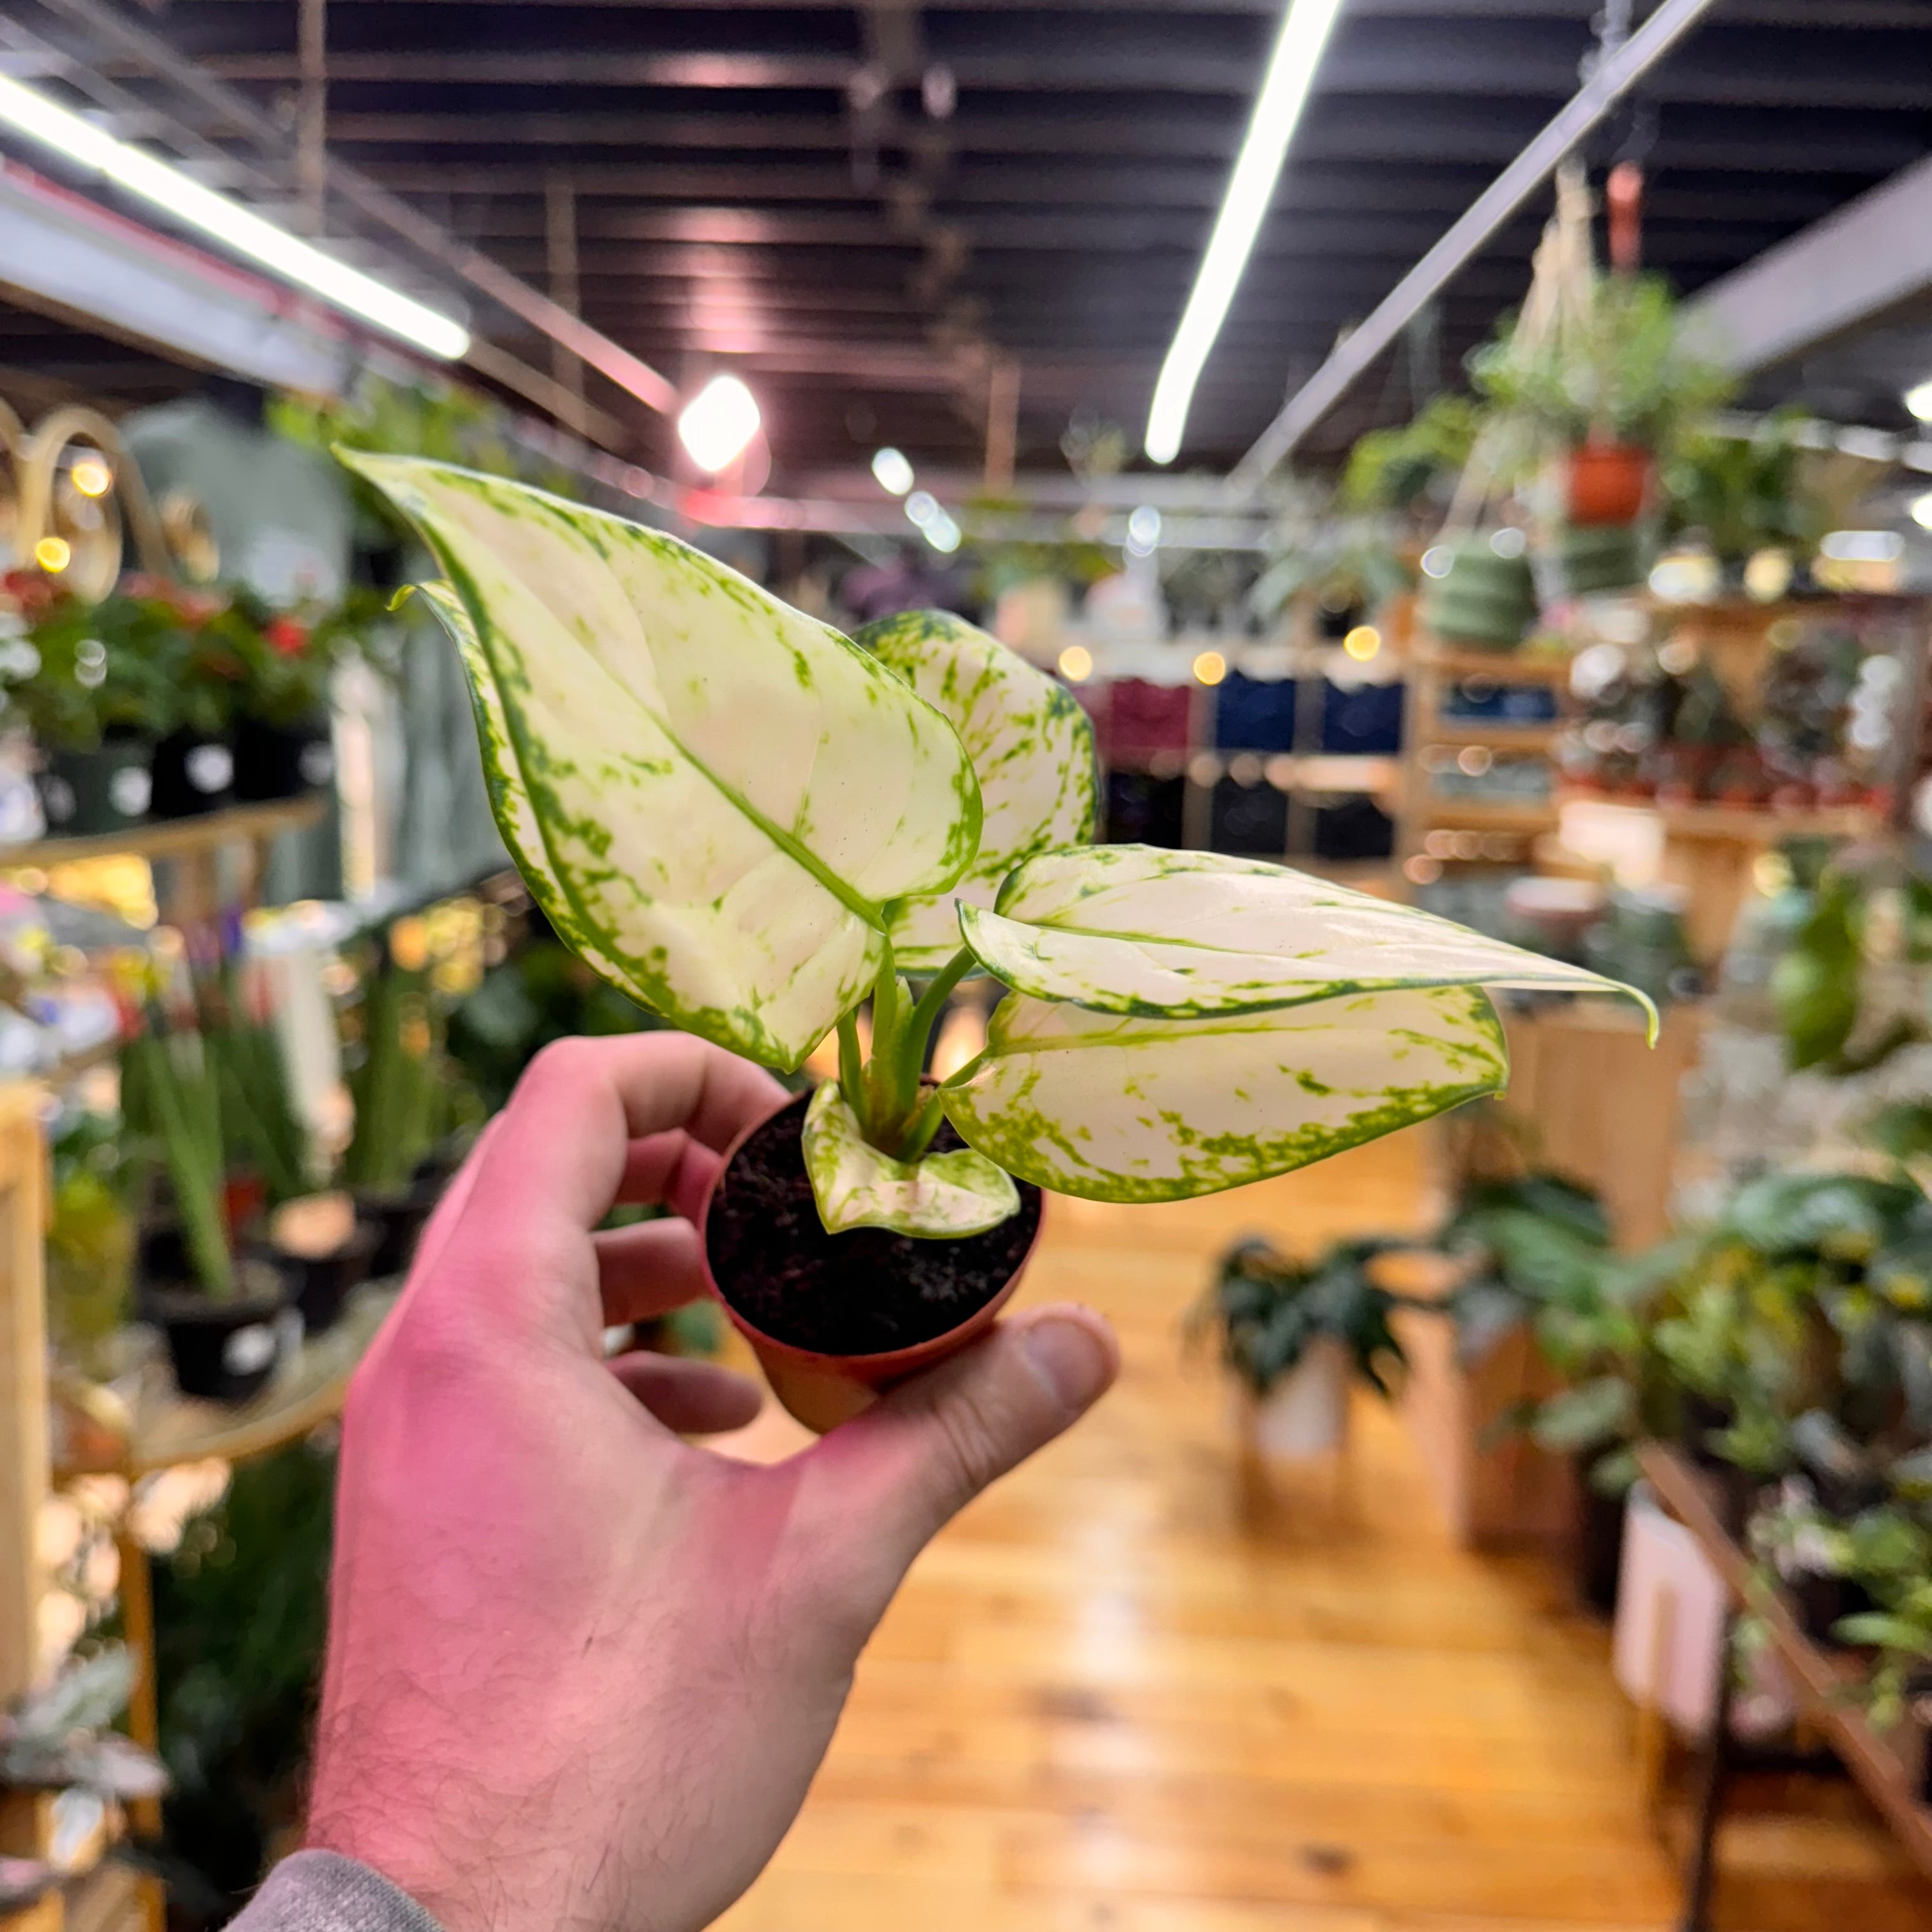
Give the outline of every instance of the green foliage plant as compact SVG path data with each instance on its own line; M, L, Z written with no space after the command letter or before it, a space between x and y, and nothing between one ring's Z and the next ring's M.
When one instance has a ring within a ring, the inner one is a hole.
M1514 317L1506 318L1490 342L1473 353L1468 366L1478 391L1496 410L1526 423L1547 444L1574 448L1592 441L1636 445L1664 454L1728 398L1734 383L1726 372L1684 342L1677 304L1667 284L1658 276L1593 274L1588 300L1576 321L1525 336Z
M1224 1364L1259 1399L1300 1364L1311 1345L1324 1337L1342 1345L1357 1374L1387 1400L1406 1360L1390 1318L1401 1306L1429 1307L1379 1286L1372 1273L1376 1258L1402 1244L1378 1238L1336 1242L1310 1263L1296 1262L1260 1239L1242 1241L1223 1256L1214 1280L1189 1316L1190 1332L1195 1339L1214 1338Z
M1492 942L1426 914L1265 864L1210 854L1092 845L1096 788L1090 726L1070 693L982 632L941 612L890 619L850 640L670 537L513 483L416 460L344 457L410 518L445 573L424 590L466 662L498 826L557 935L628 998L676 1025L782 1072L836 1036L838 1073L814 1094L805 1127L805 1160L826 1226L883 1226L925 1238L961 1236L998 1225L1018 1207L1013 1177L1090 1198L1154 1202L1209 1192L1286 1171L1497 1089L1507 1073L1487 984L1615 990L1598 976ZM936 1086L921 1082L931 1032L955 988L977 973L1005 985L982 1054ZM942 1117L967 1144L931 1152Z
M194 1028L171 1025L156 1012L146 1030L124 1043L120 1058L122 1114L134 1144L146 1160L164 1170L181 1221L184 1246L202 1292L216 1302L231 1301L236 1294L236 1273L226 1227L224 1186L227 1169L218 1066Z

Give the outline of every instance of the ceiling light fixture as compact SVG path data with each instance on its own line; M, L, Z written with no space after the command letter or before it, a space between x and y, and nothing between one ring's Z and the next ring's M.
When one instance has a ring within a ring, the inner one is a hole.
M1144 441L1146 454L1157 464L1171 463L1179 452L1195 388L1245 269L1342 0L1289 0L1279 38L1195 284L1153 393Z
M1912 416L1921 422L1932 423L1932 379L1928 379L1917 384L1906 392L1903 399L1906 406Z
M912 489L915 478L914 468L909 460L896 447L886 446L877 450L872 460L872 472L881 487L894 496L902 496Z
M466 353L472 338L464 326L338 260L155 156L106 134L93 122L8 76L0 75L0 123L98 174L184 224L346 311L441 360L457 360Z
M724 470L743 453L760 429L762 416L757 401L745 384L735 376L718 375L712 377L679 415L676 424L681 442L699 468L712 475Z
M1932 493L1928 493L1916 498L1910 506L1910 513L1913 519L1922 529L1932 532Z

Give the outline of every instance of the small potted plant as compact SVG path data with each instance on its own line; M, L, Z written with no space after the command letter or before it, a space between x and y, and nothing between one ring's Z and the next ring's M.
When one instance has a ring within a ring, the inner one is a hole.
M44 1247L50 1338L60 1358L86 1376L99 1378L109 1372L108 1347L131 1313L135 1240L134 1220L126 1196L128 1178L120 1136L110 1120L82 1111L50 1138L53 1189Z
M232 1403L245 1402L263 1389L299 1331L281 1275L264 1257L237 1252L230 1212L218 1069L205 1040L194 1028L171 1026L156 1012L147 1030L124 1044L122 1057L122 1112L130 1136L165 1175L176 1222L152 1227L142 1245L143 1307L164 1330L178 1384L184 1394Z
M352 1135L340 1162L340 1180L353 1195L356 1215L370 1243L368 1272L380 1278L404 1274L448 1174L436 1155L456 1122L456 1072L444 1050L441 1024L430 995L428 972L391 957L366 980L354 1018L354 1058L347 1080L355 1112Z
M245 682L234 736L234 794L238 802L256 803L294 797L331 782L334 767L328 697L332 674L354 648L358 634L374 618L373 593L357 591L341 608L323 613L274 610L238 596L222 627L244 668Z
M1246 1432L1264 1460L1294 1462L1338 1449L1346 1436L1351 1376L1358 1376L1386 1400L1406 1358L1390 1322L1396 1308L1412 1304L1375 1282L1370 1270L1373 1259L1395 1244L1374 1240L1337 1242L1311 1264L1297 1263L1258 1239L1238 1244L1223 1257L1215 1280L1190 1319L1195 1335L1214 1337L1222 1361L1244 1391Z
M1118 1202L1164 1201L1220 1190L1303 1165L1500 1088L1507 1060L1485 983L1608 990L1610 982L1262 861L1090 843L1096 790L1088 724L1070 694L987 636L943 613L914 613L849 640L670 537L507 482L404 458L345 458L411 517L446 573L427 590L469 669L497 823L558 935L630 998L682 1028L782 1071L836 1036L838 1077L783 1106L729 1156L704 1218L712 1283L794 1413L822 1427L983 1330L1012 1289L1037 1232L1042 1188ZM940 1082L922 1079L928 1040L952 991L979 973L1004 984L982 1052Z
M56 590L3 614L10 621L0 656L7 717L26 724L41 754L37 790L50 832L82 836L119 831L145 820L151 809L155 744L173 720L171 688L161 663L170 623L166 613L136 597L118 594L94 605Z

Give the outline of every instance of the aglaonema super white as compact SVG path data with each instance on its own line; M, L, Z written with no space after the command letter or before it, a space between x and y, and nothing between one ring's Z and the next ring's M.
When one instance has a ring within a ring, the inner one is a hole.
M1508 1072L1502 1028L1484 988L1508 986L1638 994L1600 976L1278 866L1212 854L1092 844L1097 802L1090 727L1070 694L988 635L941 612L895 616L848 638L674 538L512 482L416 459L344 456L414 521L445 572L430 591L468 670L497 822L538 904L587 964L670 1022L785 1072L836 1032L839 1073L815 1096L804 1127L806 1163L828 1229L878 1226L934 1239L982 1232L1017 1211L1014 1178L1097 1201L1152 1202L1214 1192L1296 1168L1501 1088ZM930 1034L955 988L982 973L1005 987L981 1054L938 1084L921 1080ZM940 1120L950 1120L966 1148L933 1151ZM869 1002L869 1050L856 1022Z

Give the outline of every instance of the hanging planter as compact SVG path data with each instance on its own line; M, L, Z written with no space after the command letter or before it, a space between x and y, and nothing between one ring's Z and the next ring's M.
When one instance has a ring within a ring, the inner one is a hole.
M1591 441L1569 450L1563 461L1564 509L1567 521L1572 526L1587 527L1629 526L1638 522L1646 506L1654 463L1650 449L1639 444Z
M1538 605L1532 568L1526 554L1501 554L1494 546L1494 532L1482 531L1454 543L1448 569L1423 595L1418 614L1425 627L1442 638L1470 648L1499 652L1511 651L1520 644L1537 617Z
M1648 578L1647 559L1639 530L1634 525L1606 524L1564 528L1557 537L1558 560L1564 587L1571 596L1604 594L1641 587Z

